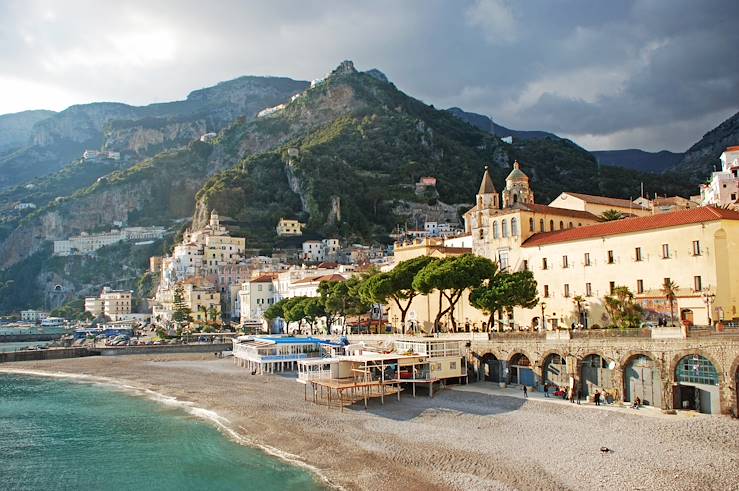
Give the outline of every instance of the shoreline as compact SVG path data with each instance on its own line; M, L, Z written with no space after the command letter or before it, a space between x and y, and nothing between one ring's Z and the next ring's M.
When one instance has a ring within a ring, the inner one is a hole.
M487 389L484 383L434 393L433 400L421 393L414 399L408 392L381 405L375 400L368 409L350 406L342 411L304 401L303 387L292 378L278 375L253 376L228 360L193 354L85 358L23 362L0 366L0 373L61 378L76 382L100 384L152 398L163 404L175 405L215 426L228 438L311 472L319 484L336 489L384 489L545 490L608 487L667 490L693 489L711 481L714 489L732 489L739 460L739 422L726 418L688 418L646 417L624 411L606 411L520 398ZM614 450L604 456L599 450L602 445ZM683 452L687 444L692 452Z
M312 474L317 481L331 489L346 491L343 487L333 482L324 474L322 470L305 462L298 456L268 445L254 441L245 436L240 434L230 426L231 422L216 412L196 405L191 401L182 400L147 388L131 385L120 379L83 374L78 374L63 372L53 372L42 370L18 369L0 367L0 374L10 374L26 376L60 379L74 383L82 383L96 385L100 385L126 393L130 397L143 397L159 404L178 408L189 415L205 421L213 426L225 437L242 446L257 449L268 455L288 464L305 470Z

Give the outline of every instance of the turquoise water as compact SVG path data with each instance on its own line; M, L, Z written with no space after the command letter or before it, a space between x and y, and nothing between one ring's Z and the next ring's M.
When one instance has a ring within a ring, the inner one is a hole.
M232 442L207 423L190 416L180 409L166 407L145 398L130 396L105 387L41 378L0 374L0 490L150 490L317 490L322 488L308 472L268 456L259 451Z

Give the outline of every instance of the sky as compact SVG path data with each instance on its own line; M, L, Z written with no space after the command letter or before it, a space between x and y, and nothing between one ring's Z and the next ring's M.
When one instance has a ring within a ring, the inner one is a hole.
M379 68L403 91L439 108L455 106L492 117L499 124L515 129L552 131L592 150L627 148L684 151L708 131L739 110L739 0L639 0L625 1L561 0L394 0L194 1L188 0L104 1L0 0L0 114L32 109L62 110L69 105L97 101L118 101L138 105L185 98L190 91L243 75L277 75L306 80L322 77L344 59L351 59L359 69Z

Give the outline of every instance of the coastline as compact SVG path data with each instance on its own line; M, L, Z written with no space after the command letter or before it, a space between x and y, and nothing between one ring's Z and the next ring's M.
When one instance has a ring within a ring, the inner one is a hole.
M214 426L225 437L241 445L257 449L288 464L308 471L322 484L329 488L344 491L343 487L334 483L318 468L303 461L300 457L262 443L256 442L234 429L230 421L216 412L196 405L190 401L180 400L174 397L143 387L131 385L121 379L63 372L58 371L54 372L44 370L22 369L7 368L0 366L0 375L7 374L58 379L76 383L84 383L104 386L127 393L127 395L135 397L145 397L159 404L176 407L190 415L203 420Z
M389 399L383 407L376 400L368 410L351 408L341 411L303 401L303 387L292 378L280 376L253 376L228 361L203 355L136 355L123 357L101 357L16 363L0 366L0 373L63 378L73 381L103 384L179 406L194 416L208 420L229 438L311 471L323 485L346 490L363 489L589 489L602 486L639 489L693 489L709 481L715 489L732 489L735 469L739 466L739 422L723 418L651 418L615 411L601 411L476 392L445 390L431 398L403 394L400 401ZM614 450L607 457L599 452L600 445ZM683 451L688 444L692 452Z

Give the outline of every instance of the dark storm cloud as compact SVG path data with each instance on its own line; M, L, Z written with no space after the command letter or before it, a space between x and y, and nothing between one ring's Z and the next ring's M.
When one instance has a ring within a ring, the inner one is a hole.
M130 1L109 2L36 0L0 2L0 67L0 113L32 107L60 107L76 102L114 99L137 104L181 98L191 90L245 74L274 74L309 79L321 77L343 59L353 59L360 68L379 67L403 90L439 107L458 106L488 115L510 128L554 130L590 147L638 146L682 150L739 107L739 63L734 51L739 42L739 1L665 1L596 2L581 0L511 2L506 0L349 2L343 1Z

